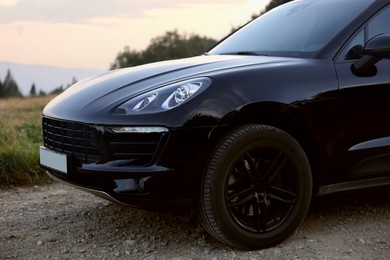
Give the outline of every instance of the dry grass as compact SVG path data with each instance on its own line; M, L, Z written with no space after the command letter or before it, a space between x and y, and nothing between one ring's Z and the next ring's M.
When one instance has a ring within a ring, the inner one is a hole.
M30 109L43 108L48 102L54 98L54 96L42 96L44 97L24 98L14 98L0 99L0 111L1 111L12 108L13 107L17 109Z
M40 124L41 117L42 111L44 107L54 96L44 96L46 97L24 98L20 98L0 99L0 115L1 123L8 123L15 126L19 125L24 122L29 121L37 122ZM5 122L2 120L6 120Z

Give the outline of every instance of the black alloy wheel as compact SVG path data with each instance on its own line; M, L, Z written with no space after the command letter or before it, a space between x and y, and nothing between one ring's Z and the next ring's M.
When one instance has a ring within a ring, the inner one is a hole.
M309 207L312 190L311 170L305 153L297 141L287 133L279 129L263 125L247 125L237 130L224 139L212 156L207 168L202 182L200 204L200 212L202 224L210 234L222 242L244 249L251 249L268 247L279 243L291 235L303 220Z

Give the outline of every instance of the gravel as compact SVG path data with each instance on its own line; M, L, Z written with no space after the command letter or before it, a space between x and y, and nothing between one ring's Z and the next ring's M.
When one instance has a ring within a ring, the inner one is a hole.
M119 206L60 183L55 183L47 185L30 187L18 187L0 191L0 259L143 259L147 260L164 259L184 260L191 259L353 259L389 259L390 253L390 192L389 187L337 194L317 198L313 201L306 219L297 231L288 239L276 247L253 251L241 251L216 242L196 221L184 221L185 217L176 213L147 211Z

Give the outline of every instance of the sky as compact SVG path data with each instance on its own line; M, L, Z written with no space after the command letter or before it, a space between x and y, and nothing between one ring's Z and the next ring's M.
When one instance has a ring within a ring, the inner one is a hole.
M84 68L102 70L107 70L114 61L117 55L126 46L133 50L144 50L152 38L163 35L167 31L177 29L180 34L196 34L213 38L219 40L228 34L233 27L239 26L248 22L253 14L258 14L268 4L269 0L222 0L216 1L202 0L39 0L0 0L0 61L4 61L25 64L34 64L66 68Z

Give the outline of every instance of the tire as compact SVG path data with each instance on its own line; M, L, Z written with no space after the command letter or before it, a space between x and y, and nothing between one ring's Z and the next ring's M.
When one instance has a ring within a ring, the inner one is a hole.
M210 234L218 240L229 245L243 249L258 249L273 246L283 241L293 233L303 220L306 214L310 203L312 192L312 180L310 166L304 151L296 140L287 133L274 127L262 125L247 125L235 131L220 143L212 155L204 174L201 185L199 208L201 223Z

